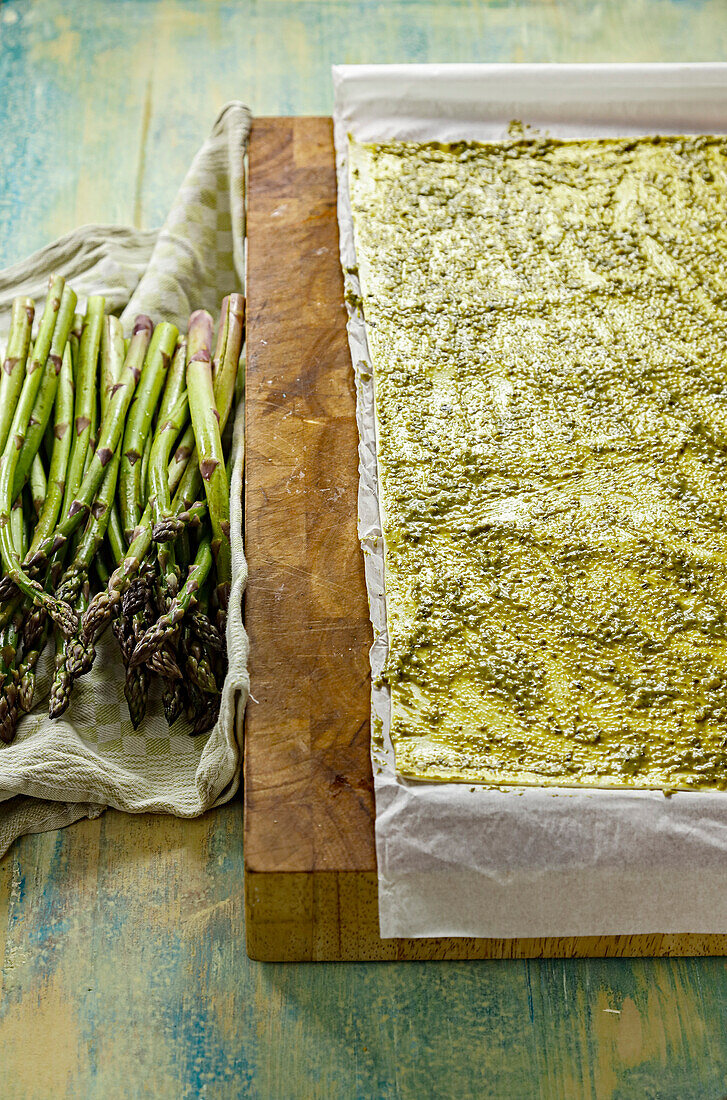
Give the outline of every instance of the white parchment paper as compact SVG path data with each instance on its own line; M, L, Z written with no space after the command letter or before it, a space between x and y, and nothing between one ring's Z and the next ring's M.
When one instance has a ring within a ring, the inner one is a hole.
M364 317L350 304L348 331L357 388L357 415L360 437L359 533L364 554L374 640L372 651L372 756L375 784L380 927L382 937L464 936L505 938L666 932L727 933L727 792L678 793L668 798L659 792L533 789L495 790L452 783L410 783L396 776L390 733L389 690L376 684L387 652L383 554L378 498L373 385ZM341 256L350 301L359 295L347 168L348 133L358 140L491 140L503 137L513 119L563 138L662 133L727 132L727 64L671 65L467 65L343 66L333 68Z

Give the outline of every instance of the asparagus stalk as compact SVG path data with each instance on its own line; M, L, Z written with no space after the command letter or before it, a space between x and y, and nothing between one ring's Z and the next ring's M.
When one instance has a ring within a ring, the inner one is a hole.
M97 577L101 587L105 588L109 582L110 576L110 572L106 563L102 555L99 554L94 560L94 566Z
M117 452L112 458L108 466L101 489L93 505L88 523L78 546L75 557L68 570L67 575L85 575L93 562L103 543L110 522L119 471L121 455Z
M13 416L24 381L35 308L33 300L29 298L17 298L13 303L9 341L0 376L0 454L4 450Z
M23 504L22 495L19 495L14 502L11 511L11 532L13 543L19 555L24 554L26 547L26 534L23 511Z
M82 337L85 315L78 311L74 316L73 322L69 338L73 364L73 374L75 379L78 366L80 342Z
M148 597L147 589L153 574L153 564L146 558L142 563L138 573L130 584L125 592L121 601L121 612L123 617L129 621L136 615L145 609Z
M186 416L186 399L167 422L161 420L162 430L157 432L150 465L150 487L152 508L156 519L161 513L161 509L169 507L168 468L168 453L181 427L180 417ZM169 664L170 654L166 644L176 632L173 624L161 640L154 642L147 654L146 659L155 670L170 679L179 674L176 662ZM166 579L166 591L170 591L169 581L174 569L172 555L168 552L162 554L161 569L164 584ZM173 720L177 706L171 700L177 693L167 690L165 694L167 715ZM195 586L194 579L190 579L184 602L190 601ZM190 325L189 342L195 339L195 327L193 318ZM144 661L135 658L130 664L130 669L139 668ZM172 386L167 386L167 394L171 393L175 380L174 376ZM163 408L163 412L167 411L170 400ZM190 355L188 342L187 356L188 364Z
M223 430L228 418L234 396L234 376L237 371L244 333L245 298L241 295L234 294L223 299L217 344L212 366L216 404L220 414L221 430ZM169 481L171 494L175 492L191 456L195 451L194 428L190 425L178 445L169 467Z
M222 302L218 339L213 366L213 374L216 405L222 430L228 421L235 395L235 389L245 331L245 297L239 294L230 294Z
M168 477L170 493L175 494L193 455L194 457L194 466L196 471L196 453L193 428L190 424L176 447L168 467Z
M71 385L74 385L75 374L78 352L84 317L82 313L75 313L72 326L66 347L69 357ZM44 434L43 449L46 462L51 462L55 440L54 430L56 413L54 409L53 421L49 420ZM56 401L56 407L62 382L63 366L62 364L59 379ZM71 420L73 416L73 405L72 403L70 414ZM69 435L69 445L71 439Z
M139 477L139 488L138 513L140 517L147 502L148 491L147 487L149 463L153 439L151 432L146 437L141 463L141 471Z
M101 375L100 396L102 420L105 415L114 388L121 375L125 358L125 349L123 331L121 321L113 315L105 316L102 330L101 345Z
M215 725L219 717L221 702L221 694L214 696L205 696L206 707L199 713L194 722L191 736L195 737L203 735L209 732Z
M30 484L34 514L39 518L41 516L47 495L47 480L45 470L39 453L34 458L30 473Z
M89 640L94 639L111 619L123 595L135 577L151 546L152 508L147 505L135 529L125 536L129 543L128 550L112 575L107 590L97 594L91 602L84 617L83 630ZM170 355L167 348L170 341L173 349L176 339L176 331L173 326L158 326L162 330L157 338L156 353L161 361L162 354ZM168 371L169 359L166 363L160 362L150 372L146 390L147 394L156 390L158 400L159 391L158 387ZM135 439L143 432L143 419L147 414L145 401L140 401L141 410L134 432ZM133 479L130 475L127 481L127 504L135 509ZM128 457L125 453L122 457L121 474L125 468L131 473Z
M148 493L152 504L154 521L158 521L170 508L172 492L169 457L174 440L168 438L168 433L173 430L174 424L180 425L174 433L174 439L178 436L184 422L188 417L188 401L186 397L186 353L187 341L185 336L180 336L170 370L158 418L155 446L161 432L164 438L163 452L166 456L167 470L163 471L160 465L162 452L158 449L150 454L150 463ZM157 550L161 587L166 600L176 594L178 573L173 548L168 547L161 551ZM193 447L193 442L176 465L183 470ZM186 399L186 410L177 410L180 399Z
M187 568L191 564L190 541L191 528L185 528L180 534L175 543L175 554L179 565Z
M174 408L186 389L186 356L187 340L185 335L180 334L169 371L158 416L158 423L163 423L169 419Z
M34 533L29 553L34 553L40 543L54 530L63 501L66 475L72 440L72 425L74 406L74 391L72 367L72 355L69 341L64 351L55 405L54 440L45 499Z
M91 421L89 429L89 443L84 464L84 477L88 470L92 458L95 453L97 447L99 426L98 421L98 402L94 401L91 412Z
M150 484L150 501L154 519L158 520L169 510L171 503L168 475L169 454L176 438L187 420L189 412L189 402L186 389L179 397L176 403L159 422L151 451L149 476ZM167 602L176 594L177 586L176 580L177 574L173 546L169 542L159 545L157 551L159 566L161 588Z
M205 311L197 311L190 320L188 344L187 380L191 415L199 459L199 468L205 490L213 536L212 547L217 573L217 601L222 614L226 614L232 577L232 566L230 536L230 493L220 432L220 418L216 408L209 350L211 341L212 319Z
M163 323L158 325L154 333L134 402L130 410L124 435L123 450L119 481L121 517L127 539L131 540L132 532L139 524L143 510L141 504L142 495L141 480L144 446L151 427L152 419L162 391L176 345L178 331L174 325Z
M107 533L108 539L115 565L118 566L122 563L126 555L127 545L123 532L117 502L114 501L110 517ZM110 580L110 576L106 582L107 586Z
M75 499L83 479L97 397L96 388L97 366L103 325L105 301L102 296L90 296L88 302L78 352L78 364L75 376L76 398L72 447L67 476L62 517L67 518L72 503Z

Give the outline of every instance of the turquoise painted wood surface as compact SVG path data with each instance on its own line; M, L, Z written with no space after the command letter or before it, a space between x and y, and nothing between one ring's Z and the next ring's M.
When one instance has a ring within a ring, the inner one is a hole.
M244 956L240 806L235 804L195 822L109 813L61 832L24 838L0 865L0 1095L6 1100L166 1098L369 1098L480 1097L556 1100L719 1100L727 1095L727 963L722 959L492 962L460 964L253 965ZM9 263L84 221L158 224L203 134L226 98L241 97L258 113L325 113L331 109L329 66L333 61L482 60L726 60L727 8L723 0L544 0L345 2L341 0L74 0L1 0L0 5L0 263Z

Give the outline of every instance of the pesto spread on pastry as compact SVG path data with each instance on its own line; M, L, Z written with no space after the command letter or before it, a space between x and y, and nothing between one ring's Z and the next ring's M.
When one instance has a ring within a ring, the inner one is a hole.
M684 788L727 788L727 138L667 137L590 141L520 140L488 144L350 144L350 190L363 303L374 373L380 506L384 533L386 603L390 648L384 676L390 686L397 771L408 778L511 784Z

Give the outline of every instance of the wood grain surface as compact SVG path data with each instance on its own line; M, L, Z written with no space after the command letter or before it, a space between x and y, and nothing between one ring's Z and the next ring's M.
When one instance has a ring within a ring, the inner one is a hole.
M254 700L247 713L245 768L245 865L252 874L372 870L373 864L373 789L369 751L369 647L371 639L362 560L356 533L358 477L354 386L348 350L335 210L336 194L330 119L261 119L254 121L249 156L248 248L247 438L245 526L249 568L245 612L251 645L251 689Z
M151 1098L155 1100L225 1100L242 1096L267 1100L417 1100L454 1096L466 1100L719 1100L727 1094L727 966L722 958L514 960L446 964L259 964L248 961L244 946L242 823L239 803L192 821L109 813L60 832L25 837L0 864L0 1094L4 1100ZM723 59L727 56L727 10L723 0L450 0L267 0L73 0L0 0L0 264L12 262L85 221L159 225L201 140L226 98L243 98L257 114L328 114L331 108L330 63L344 61L567 61Z

